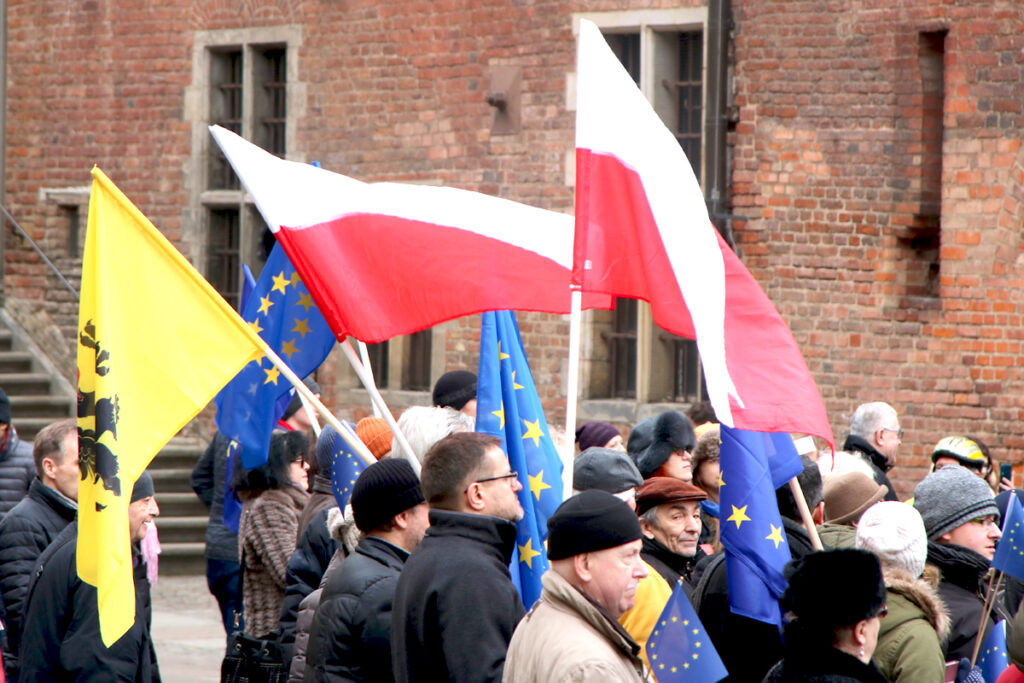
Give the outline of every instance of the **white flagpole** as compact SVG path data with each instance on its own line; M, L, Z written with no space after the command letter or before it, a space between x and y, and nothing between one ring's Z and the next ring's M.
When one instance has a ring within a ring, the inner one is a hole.
M572 493L577 403L579 380L580 344L581 332L581 314L582 294L580 288L572 288L571 295L569 349L569 356L567 386L565 435L561 449L561 455L563 467L563 499L568 499Z
M310 418L315 435L319 437L322 430L316 415L317 412L315 408L301 393L297 393L304 410L306 410Z
M358 345L359 355L363 366L367 372L371 382L375 385L375 380L368 353L367 345L363 342L358 340ZM371 402L373 410L374 416L380 418L382 417L381 411L375 403Z
M421 469L419 461L414 454L410 445L402 433L374 383L371 376L369 376L355 351L347 339L340 344L345 354L357 375L370 395L372 402L380 409L383 418L388 424L404 456L410 463L418 477Z

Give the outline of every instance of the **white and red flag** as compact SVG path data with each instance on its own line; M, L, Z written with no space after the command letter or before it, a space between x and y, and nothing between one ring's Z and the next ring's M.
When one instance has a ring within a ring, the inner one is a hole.
M300 276L334 333L341 339L348 335L370 344L417 331L454 318L485 311L505 309L569 313L573 233L573 217L470 191L444 187L388 183L366 183L306 164L279 159L224 128L213 126L210 130ZM610 305L608 296L590 296L584 305Z
M732 427L761 432L803 432L834 441L821 397L789 329L765 294L710 222L701 189L675 136L668 130L612 52L595 24L581 19L578 44L576 122L576 222L573 281L584 292L642 299L650 303L654 322L667 331L696 340L701 355L709 396L719 420Z

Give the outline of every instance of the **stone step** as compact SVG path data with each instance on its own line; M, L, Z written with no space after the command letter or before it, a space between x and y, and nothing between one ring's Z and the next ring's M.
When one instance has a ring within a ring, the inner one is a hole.
M208 516L164 516L162 507L162 514L156 521L161 544L165 543L204 543Z
M44 417L55 421L64 417L75 417L75 402L73 398L43 394L38 395L30 395L10 396L12 416L17 426L23 418L36 417Z
M186 470L190 472L207 446L196 440L181 440L173 439L156 455L150 466L151 470L155 468L163 469Z
M180 576L184 575L203 576L206 570L205 544L201 542L186 542L182 543L172 542L165 543L161 541L161 552L159 560L159 574L165 576Z
M10 396L48 394L51 390L51 383L50 376L45 373L0 373L0 387Z
M154 480L154 485L158 494L177 493L188 493L194 495L190 482L191 469L168 469L157 467L152 463L148 469Z
M0 331L0 351L7 351L12 350L14 341L14 335L9 329L3 328Z
M155 480L154 485L156 492L156 499L161 511L161 516L174 517L186 516L195 517L201 516L208 517L209 512L192 490L187 492L163 492Z
M30 373L33 369L33 360L34 356L30 353L21 351L0 351L0 373Z

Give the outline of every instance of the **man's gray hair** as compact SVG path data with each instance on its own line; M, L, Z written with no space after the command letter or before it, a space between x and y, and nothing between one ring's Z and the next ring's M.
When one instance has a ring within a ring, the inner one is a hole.
M653 506L638 517L642 522L646 522L650 526L657 529L660 529L660 525L658 517L658 510L659 506Z
M898 417L897 411L890 405L884 402L870 402L859 405L853 415L850 422L850 433L869 441L877 431L886 427Z
M445 437L458 432L472 432L475 428L475 421L467 415L448 407L411 406L404 411L397 421L398 426L408 441L418 461L422 463L425 455L433 445ZM392 438L392 458L401 453L397 439Z

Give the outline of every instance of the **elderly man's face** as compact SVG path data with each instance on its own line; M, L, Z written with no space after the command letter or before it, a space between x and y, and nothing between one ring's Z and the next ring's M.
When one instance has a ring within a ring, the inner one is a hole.
M591 577L591 581L587 587L587 594L605 609L616 620L634 605L638 581L648 575L647 569L640 557L642 542L638 540L611 548L590 553L588 561Z
M129 516L129 526L132 542L140 542L145 536L148 530L146 523L152 520L159 515L159 509L154 496L149 496L130 503L128 508Z
M646 536L656 540L674 553L687 557L693 557L696 553L702 525L700 515L700 505L698 501L681 501L660 505L655 508L657 523L652 525L646 519L642 520L643 531Z

